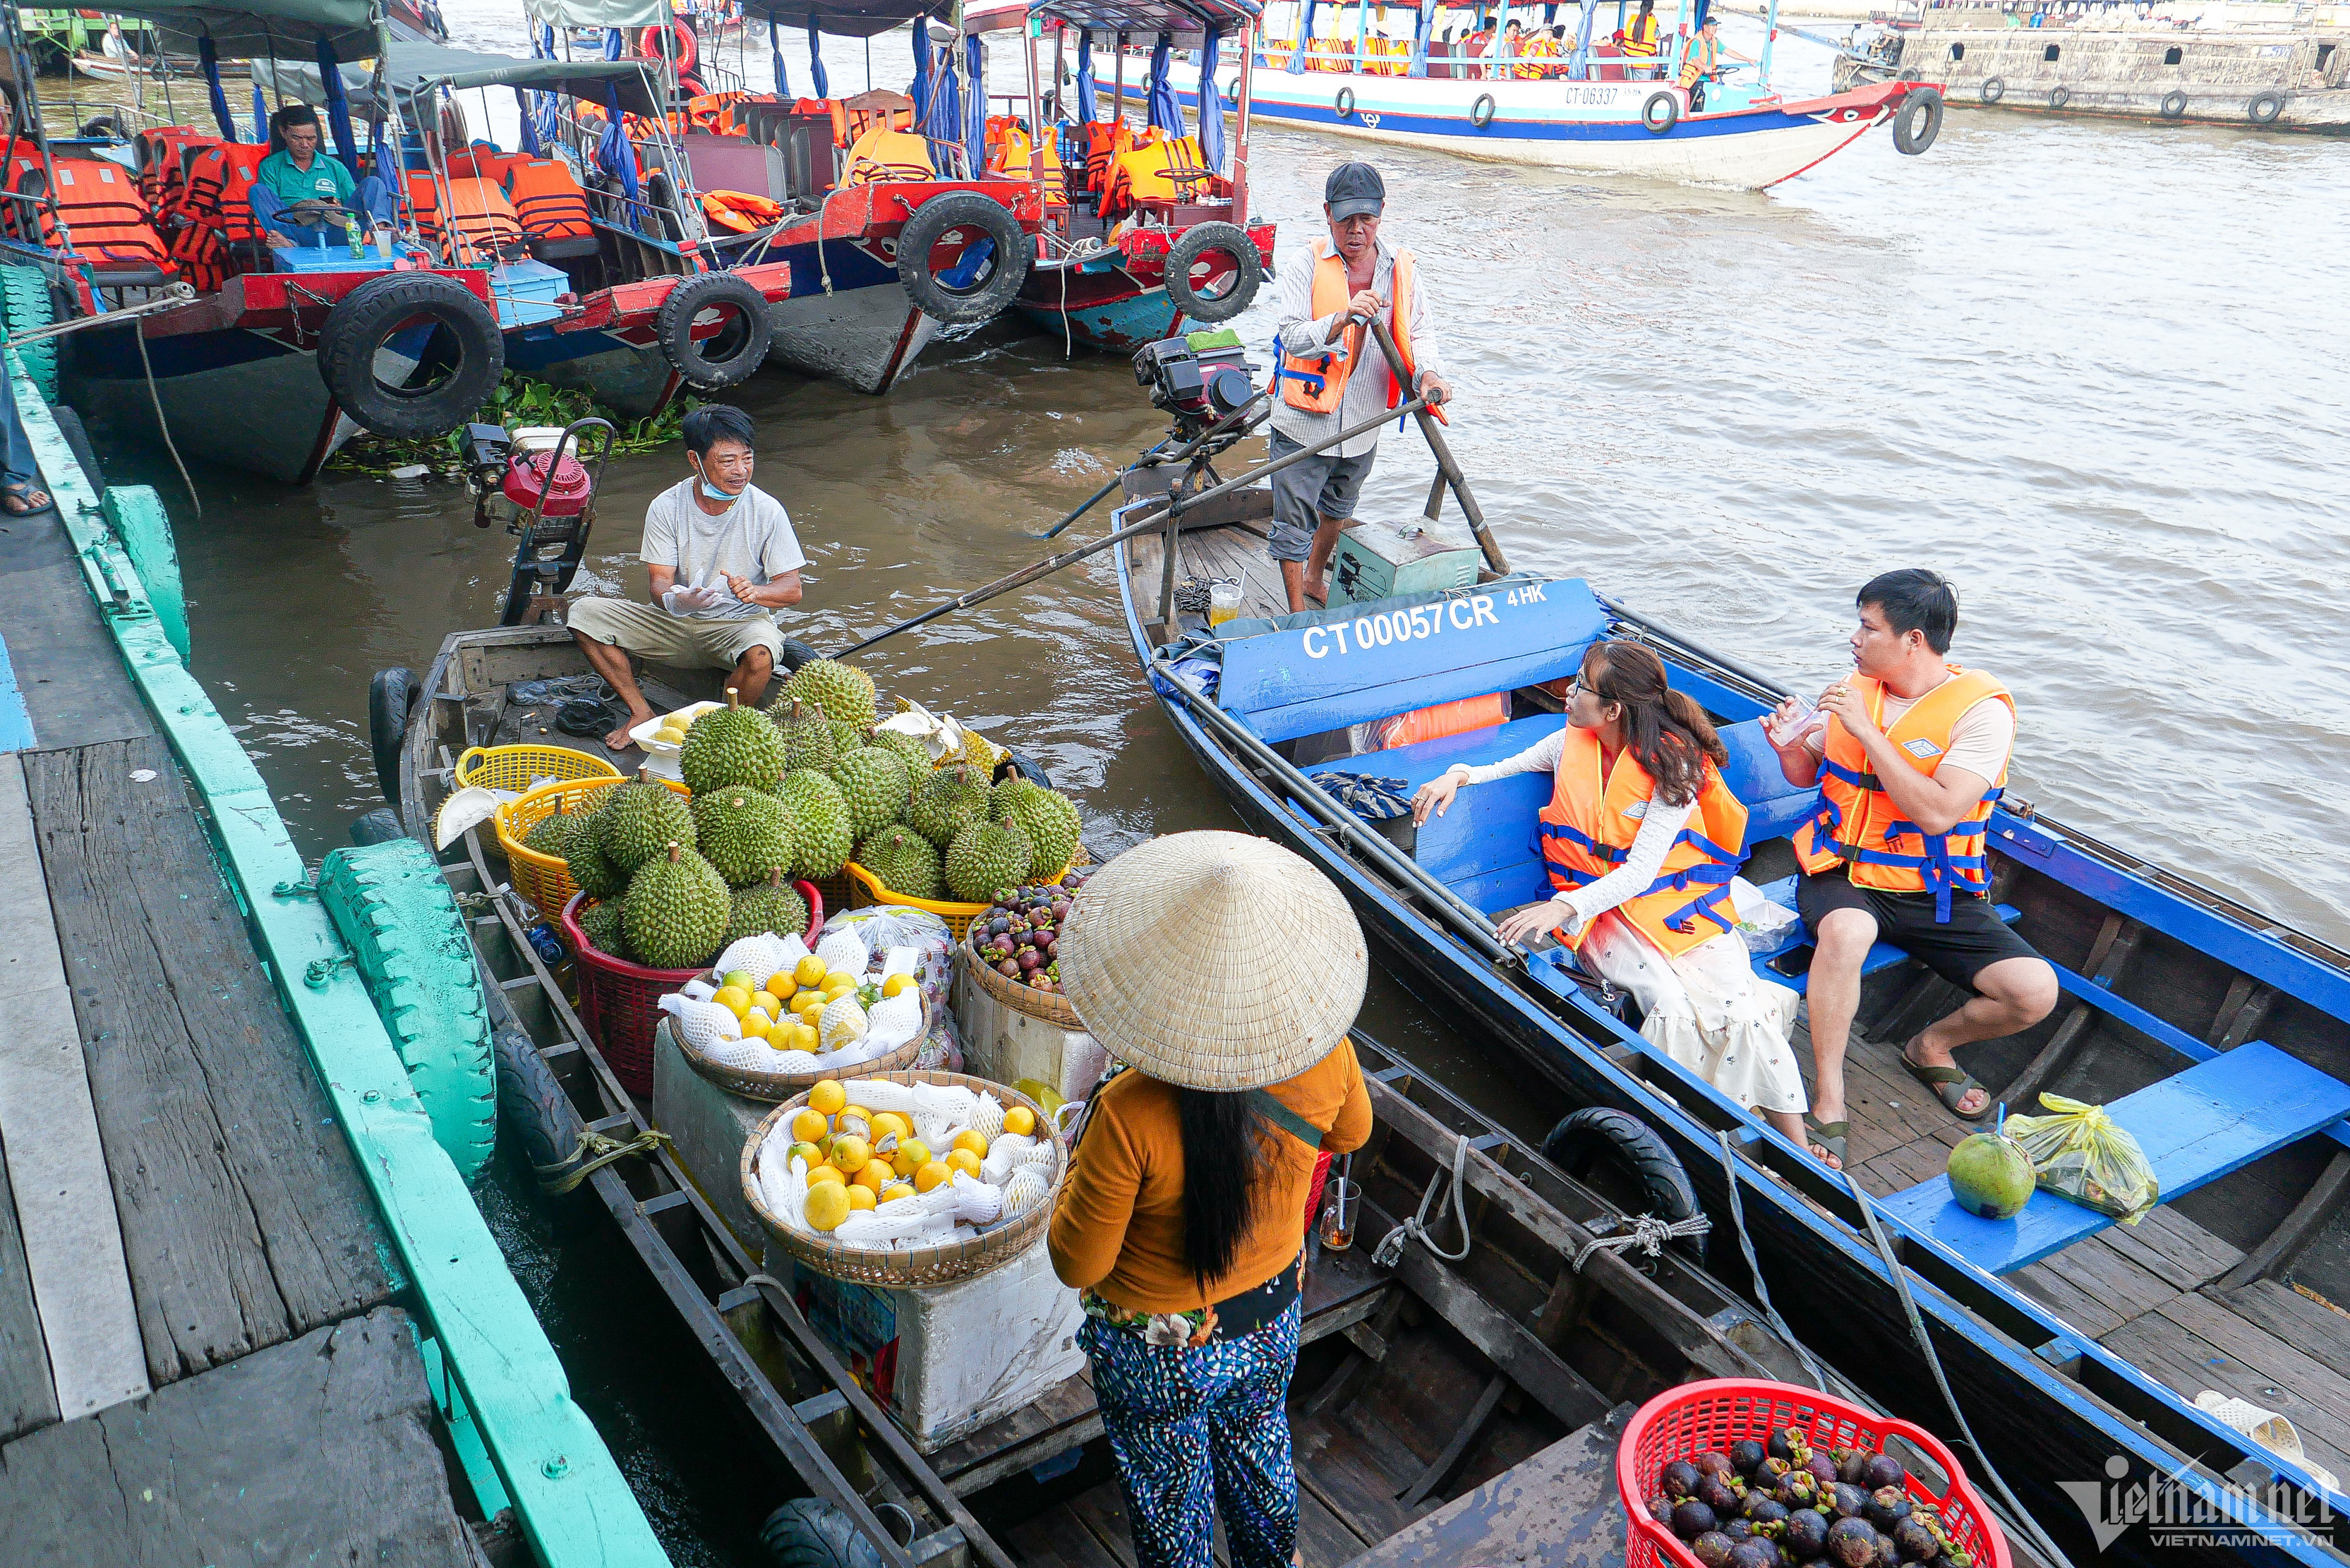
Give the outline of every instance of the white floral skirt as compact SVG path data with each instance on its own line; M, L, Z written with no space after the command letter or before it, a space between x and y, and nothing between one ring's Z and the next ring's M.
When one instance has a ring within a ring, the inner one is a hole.
M1735 932L1723 933L1669 959L1612 909L1596 918L1578 950L1587 968L1634 995L1645 1015L1642 1035L1740 1106L1765 1111L1800 1113L1807 1107L1806 1094L1789 1036L1801 998L1792 989L1758 981L1751 971L1746 945Z

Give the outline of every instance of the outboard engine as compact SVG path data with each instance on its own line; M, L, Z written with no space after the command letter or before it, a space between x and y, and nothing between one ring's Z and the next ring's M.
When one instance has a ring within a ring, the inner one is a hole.
M590 416L564 428L533 427L509 432L500 425L473 424L467 428L468 482L476 500L474 524L484 529L498 520L519 540L500 625L512 626L538 623L567 591L581 564L593 522L593 502L617 431L608 421ZM593 472L578 454L588 431L601 431Z

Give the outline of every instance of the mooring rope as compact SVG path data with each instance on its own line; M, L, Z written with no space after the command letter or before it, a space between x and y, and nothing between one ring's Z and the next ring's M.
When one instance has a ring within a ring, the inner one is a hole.
M1467 1136L1458 1136L1450 1174L1450 1194L1461 1239L1458 1251L1447 1251L1437 1244L1428 1225L1432 1206L1440 1211L1440 1195L1448 1184L1442 1167L1432 1176L1416 1214L1394 1228L1378 1242L1371 1256L1378 1267L1392 1269L1399 1262L1407 1241L1418 1240L1438 1258L1453 1263L1466 1259L1471 1244L1463 1193L1465 1169L1470 1147Z
M1595 1238L1578 1251L1572 1262L1572 1269L1579 1273L1592 1254L1600 1251L1621 1251L1637 1247L1650 1258L1660 1257L1664 1244L1675 1239L1703 1236L1711 1231L1711 1220L1700 1212L1678 1220L1665 1221L1647 1213L1628 1218L1629 1230L1612 1235Z
M663 1132L650 1128L625 1142L583 1127L572 1154L552 1164L532 1164L542 1191L551 1197L571 1192L596 1171L631 1155L651 1152L672 1140Z

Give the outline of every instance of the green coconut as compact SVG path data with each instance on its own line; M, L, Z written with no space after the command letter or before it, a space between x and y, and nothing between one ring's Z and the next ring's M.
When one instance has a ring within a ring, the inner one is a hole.
M1993 1220L2012 1219L2026 1206L2035 1188L2035 1173L2031 1158L2020 1142L1999 1130L1973 1133L1954 1147L1948 1160L1947 1171L1953 1197L1960 1206L1979 1217Z

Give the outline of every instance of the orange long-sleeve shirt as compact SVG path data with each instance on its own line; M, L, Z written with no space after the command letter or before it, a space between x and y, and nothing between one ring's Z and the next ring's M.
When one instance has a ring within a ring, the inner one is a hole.
M1273 1127L1261 1205L1227 1274L1201 1288L1185 1261L1183 1211L1184 1169L1176 1089L1132 1070L1121 1075L1098 1094L1049 1229L1049 1248L1058 1278L1131 1312L1181 1312L1209 1305L1267 1281L1295 1258L1304 1239L1304 1215L1316 1155L1289 1131ZM1327 1128L1320 1147L1340 1155L1361 1147L1370 1134L1372 1118L1367 1091L1350 1040L1343 1040L1322 1061L1289 1080L1269 1086L1269 1093L1315 1127Z

